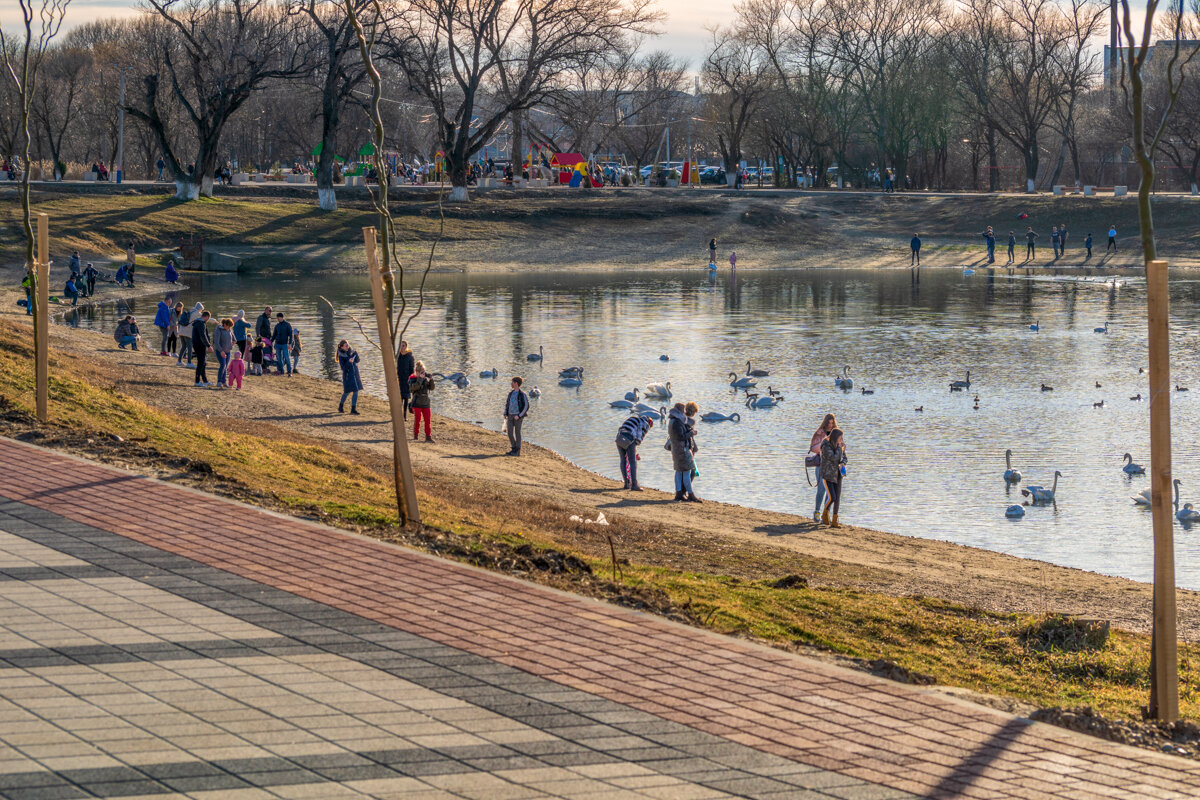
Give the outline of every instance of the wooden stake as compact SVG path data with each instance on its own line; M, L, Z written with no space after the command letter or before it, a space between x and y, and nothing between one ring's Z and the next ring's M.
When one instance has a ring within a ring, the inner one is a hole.
M381 347L388 400L392 419L395 480L395 486L401 526L410 521L420 524L420 516L413 473L407 441L407 427L404 421L403 400L400 393L398 369L395 353L395 343L392 336L390 312L384 299L382 273L377 254L377 231L375 227L364 227L363 231L379 337Z
M1175 576L1173 546L1172 479L1170 425L1169 315L1168 266L1165 260L1153 260L1146 264L1149 337L1150 425L1152 509L1154 540L1153 626L1151 672L1150 716L1161 721L1175 721L1178 717L1178 693Z
M38 258L36 266L35 355L36 413L39 422L48 422L48 372L49 278L48 215L39 212L37 241L38 247Z

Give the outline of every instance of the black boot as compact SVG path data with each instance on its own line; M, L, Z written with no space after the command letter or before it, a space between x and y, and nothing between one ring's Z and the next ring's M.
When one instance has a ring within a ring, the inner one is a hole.
M358 415L359 413L356 408L355 406L352 406L350 413L353 415Z
M629 490L630 488L630 481L626 480L623 485L623 490Z
M676 501L685 501L685 496L682 491L676 491L674 499Z
M703 502L697 495L692 492L687 494L686 499L687 501L692 502L699 503Z
M340 413L344 413L344 406L343 404L339 404L338 408L338 412Z

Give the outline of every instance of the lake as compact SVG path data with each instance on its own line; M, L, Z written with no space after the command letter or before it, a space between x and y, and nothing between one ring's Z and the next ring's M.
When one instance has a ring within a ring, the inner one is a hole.
M1119 276L1124 283L926 269L915 284L908 270L741 271L709 276L705 270L561 274L460 274L430 276L424 310L407 336L431 372L467 372L471 386L440 385L434 398L435 411L498 430L510 375L519 374L542 392L525 427L526 440L551 448L585 468L616 477L615 431L626 412L608 406L634 388L670 381L675 401L696 400L702 411L740 412L740 423L700 424L697 491L702 497L812 516L814 495L801 464L811 436L825 412L834 412L846 433L849 461L841 517L846 522L906 535L941 539L1139 580L1151 580L1151 515L1129 499L1150 481L1121 472L1124 452L1148 467L1148 402L1129 399L1148 395L1144 288L1138 276ZM367 391L380 393L382 368L348 313L372 321L368 280L361 274L283 274L186 277L195 287L180 296L189 306L198 298L220 317L244 308L252 321L267 303L286 312L306 343L300 371L338 379L334 347L344 337L361 351ZM1173 380L1185 386L1197 374L1200 282L1179 276L1171 282ZM1192 392L1172 392L1175 474L1182 482L1182 501L1200 500L1198 383ZM785 397L777 408L752 410L729 384L729 372L745 373L746 360L772 374L759 380ZM642 451L641 482L658 489L673 488L663 428L657 425ZM1176 523L1179 585L1200 590L1200 534ZM1052 484L1055 469L1063 471L1055 505L1028 507L1022 520L1005 519L1006 506L1022 502L1020 486ZM79 311L73 321L82 326L111 330L120 307ZM157 297L127 303L150 331ZM559 387L558 369L582 365L583 387ZM1002 479L1009 447L1025 481L1011 488ZM855 390L838 391L833 378L848 364ZM970 369L970 391L948 391ZM479 379L479 371L496 367L503 378ZM317 295L331 299L340 311L333 314ZM525 360L544 347L544 363ZM1092 332L1108 321L1108 334Z

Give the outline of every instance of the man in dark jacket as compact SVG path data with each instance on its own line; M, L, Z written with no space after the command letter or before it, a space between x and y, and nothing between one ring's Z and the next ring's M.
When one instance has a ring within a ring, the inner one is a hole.
M400 391L404 408L404 419L407 419L411 398L411 391L409 381L414 372L415 366L415 357L406 340L402 340L397 358L397 372L399 380Z
M648 416L634 415L626 419L619 428L615 441L619 452L621 473L624 482L623 489L635 491L641 491L637 478L637 445L643 441L645 435L653 426L653 420Z
M511 449L507 455L519 456L522 442L521 429L523 421L529 410L529 399L527 395L521 388L524 380L519 376L514 376L511 384L512 388L506 400L503 413L506 424L506 431L510 441Z
M272 307L266 307L263 313L257 318L256 325L256 333L257 337L270 341L272 338L272 324L271 319Z
M910 266L920 266L920 250L922 242L918 235L914 234L910 242L911 253Z
M206 355L213 350L207 329L207 323L212 315L206 309L192 323L192 345L196 361L195 372L195 388L206 388L210 386L206 373Z
M288 377L292 375L293 369L291 359L291 348L293 336L292 326L285 320L283 312L277 312L276 317L277 321L271 337L274 347L278 372L277 374L284 374L285 366Z
M86 295L90 297L94 294L96 280L98 276L98 272L90 261L82 271L82 276L86 282Z

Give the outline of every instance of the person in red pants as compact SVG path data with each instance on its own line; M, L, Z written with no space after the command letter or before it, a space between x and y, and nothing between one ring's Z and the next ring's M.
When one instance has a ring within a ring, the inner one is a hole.
M410 406L414 416L413 440L417 441L420 424L424 419L425 442L433 442L431 431L430 393L434 387L434 380L427 375L423 362L417 361L415 365L415 371L408 379L411 396Z

